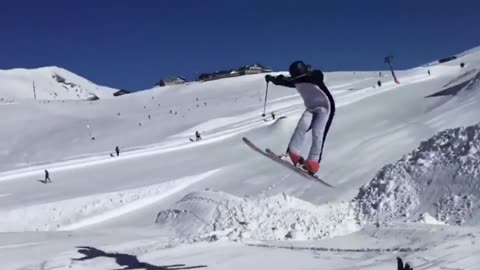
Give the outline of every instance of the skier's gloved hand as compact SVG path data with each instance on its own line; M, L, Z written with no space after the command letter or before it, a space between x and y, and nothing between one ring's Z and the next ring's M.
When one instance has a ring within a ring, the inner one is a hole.
M265 76L265 81L268 83L273 81L274 77L268 74L268 75Z
M281 74L279 75L271 78L273 79L271 80L273 84L278 85L282 83L285 79L285 76Z

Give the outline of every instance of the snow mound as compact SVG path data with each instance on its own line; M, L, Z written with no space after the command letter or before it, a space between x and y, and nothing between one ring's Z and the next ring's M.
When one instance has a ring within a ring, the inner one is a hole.
M361 188L356 198L359 204L359 216L360 220L384 223L389 223L397 221L412 221L419 220L419 215L427 213L440 222L452 225L471 225L480 224L480 123L472 126L449 129L441 132L430 139L421 143L419 147L411 153L405 156L395 164L385 166L370 183Z
M181 239L194 240L208 240L213 241L221 239L238 240L244 239L265 240L278 240L293 239L297 240L318 239L348 234L359 229L356 222L354 207L349 203L341 203L318 206L284 194L278 194L274 196L253 198L241 198L222 192L204 191L190 193L176 203L175 208L161 211L157 217L156 223L164 227L173 229Z
M417 220L421 223L427 224L440 225L447 225L443 222L441 222L436 219L433 217L428 213L423 213L422 215L421 213L419 220Z

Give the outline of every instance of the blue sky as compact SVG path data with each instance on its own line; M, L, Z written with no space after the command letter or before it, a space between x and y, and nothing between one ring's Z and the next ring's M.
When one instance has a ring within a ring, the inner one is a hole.
M181 75L193 80L199 73L231 68L258 62L272 67L276 70L286 70L292 60L301 59L324 71L345 70L375 70L384 69L383 59L386 54L393 54L395 68L407 68L480 45L480 37L478 33L480 0L464 1L414 1L410 0L380 1L344 1L340 0L330 1L270 1L166 0L106 1L74 0L15 0L0 3L0 69L20 67L28 68L53 65L64 67L99 84L131 90L140 90L152 87L162 76Z

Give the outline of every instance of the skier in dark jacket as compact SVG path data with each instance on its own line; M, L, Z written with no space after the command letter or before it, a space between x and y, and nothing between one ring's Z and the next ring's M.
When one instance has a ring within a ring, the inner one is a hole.
M294 61L289 68L290 78L282 75L276 76L266 75L265 80L274 84L297 89L304 101L306 109L300 119L288 145L287 152L291 160L295 166L300 165L311 174L317 173L319 169L326 137L331 125L335 111L335 105L333 97L324 82L324 78L323 73L319 70L312 70L310 66L301 61ZM304 140L305 135L308 131L312 131L312 143L309 154L306 160L299 154Z
M196 141L198 141L202 139L200 134L199 131L196 131L195 133Z
M46 181L51 182L51 179L50 179L48 170L45 170L45 178L44 182L46 183L48 182Z
M402 259L398 257L397 258L397 270L413 270L413 268L407 263L404 264Z

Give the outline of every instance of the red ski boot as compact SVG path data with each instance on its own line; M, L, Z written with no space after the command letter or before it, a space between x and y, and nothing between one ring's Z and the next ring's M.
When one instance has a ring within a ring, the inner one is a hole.
M303 164L305 161L303 157L298 154L295 153L291 151L288 152L288 153L291 160L294 166L297 166L299 164Z
M318 161L316 160L308 160L303 164L302 168L308 172L309 174L314 175L318 172L320 166Z

